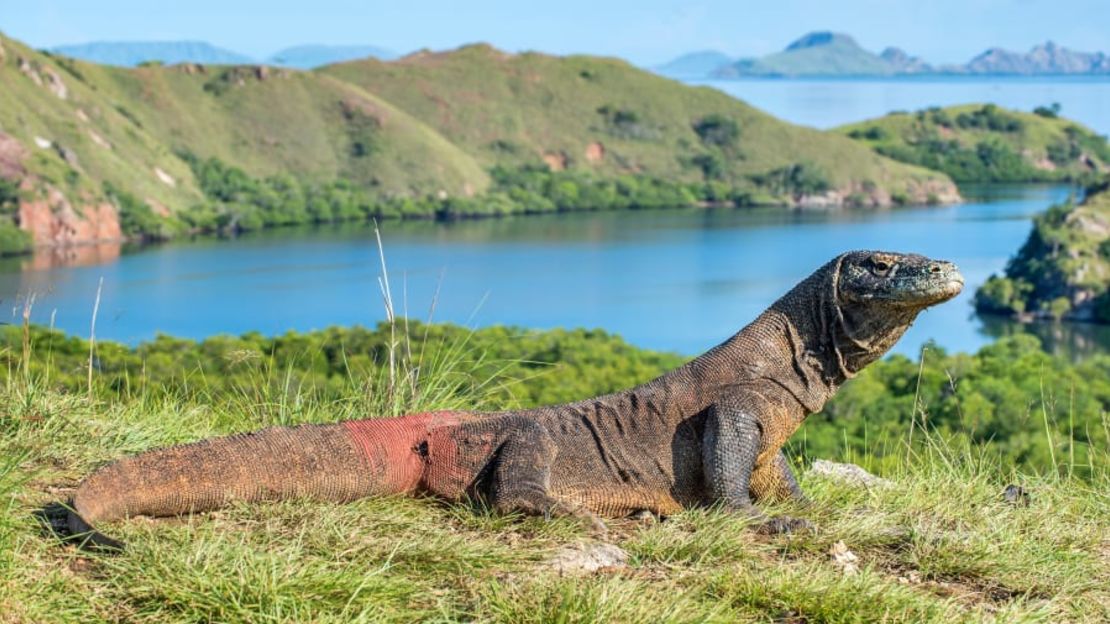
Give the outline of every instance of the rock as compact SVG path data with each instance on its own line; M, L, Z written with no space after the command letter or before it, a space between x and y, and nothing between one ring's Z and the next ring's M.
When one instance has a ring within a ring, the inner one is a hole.
M101 241L118 241L123 238L117 213L111 203L104 202L74 206L62 192L55 187L46 185L45 196L24 200L20 202L18 218L20 228L31 233L35 246L59 246L91 243Z
M155 167L154 172L157 178L164 184L170 187L176 187L176 183L175 179L166 172L159 167Z
M68 89L61 77L53 70L49 68L44 68L43 72L47 89L60 99L64 100L68 99Z
M1031 500L1029 494L1020 486L1013 484L1006 486L1003 492L1003 499L1006 503L1017 506L1028 506Z
M49 149L52 145L52 141L45 138L39 136L35 136L33 140L38 147L42 149Z
M69 165L74 168L80 168L78 157L75 151L69 148L54 142L53 146L58 155Z
M849 550L844 541L838 541L830 547L828 553L834 564L838 566L845 575L849 576L857 574L859 570L858 562L859 557Z
M18 67L20 71L34 82L38 86L43 86L43 82L41 77L31 62L24 58L20 57L18 60Z
M916 570L910 570L905 574L897 577L897 582L908 585L921 583L922 578L920 573Z
M915 204L929 203L944 204L952 204L960 202L962 198L955 184L950 181L933 179L929 180L911 182L907 191L909 202Z
M111 150L113 145L93 130L89 129L88 134L90 138L94 143L103 148Z
M862 468L853 464L840 463L819 459L814 461L807 474L829 479L852 485L868 487L887 487L893 485L892 481L873 475Z
M543 155L543 160L552 171L562 171L566 169L568 165L568 158L566 154L561 152L550 152Z
M628 553L616 545L604 543L583 543L565 547L547 560L543 565L561 574L587 574L608 569L619 569L627 567L629 559Z
M600 162L604 159L606 152L604 145L600 141L595 141L588 145L585 151L585 158L587 162L594 163Z

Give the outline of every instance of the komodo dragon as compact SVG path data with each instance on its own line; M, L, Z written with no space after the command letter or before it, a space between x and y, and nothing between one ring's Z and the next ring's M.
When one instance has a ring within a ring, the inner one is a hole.
M789 532L809 524L789 517L768 518L755 509L753 501L803 497L780 448L808 414L819 412L843 382L888 351L923 309L950 299L962 291L963 279L955 265L917 255L860 251L839 255L796 286L740 332L691 362L635 388L569 404L494 413L437 412L318 425L273 428L145 452L104 466L83 480L54 528L89 547L118 548L121 544L93 530L98 523L139 515L168 516L215 509L236 501L261 501L302 497L330 501L347 501L375 495L423 492L446 500L483 499L499 511L554 516L575 516L603 531L598 515L616 517L647 511L665 516L692 505L715 505L740 513L768 532Z

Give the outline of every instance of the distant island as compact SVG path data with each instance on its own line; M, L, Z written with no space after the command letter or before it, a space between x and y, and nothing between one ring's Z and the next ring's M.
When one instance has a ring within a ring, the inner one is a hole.
M374 58L385 60L396 58L397 54L384 48L368 45L332 45L306 44L285 48L264 59L259 59L201 41L98 41L78 44L55 46L49 52L89 62L120 67L136 67L144 64L157 63L168 65L187 63L213 65L231 65L254 64L261 61L269 65L302 69L311 69L335 63L365 58Z
M864 49L850 35L825 31L807 33L780 52L756 58L735 59L719 51L707 50L686 54L655 68L658 73L671 77L688 79L711 78L727 79L749 77L803 77L834 76L883 77L913 75L997 75L1020 76L1070 75L1110 75L1110 56L1102 52L1078 52L1049 42L1035 46L1027 54L991 47L962 65L933 65L896 47L889 47L878 53Z

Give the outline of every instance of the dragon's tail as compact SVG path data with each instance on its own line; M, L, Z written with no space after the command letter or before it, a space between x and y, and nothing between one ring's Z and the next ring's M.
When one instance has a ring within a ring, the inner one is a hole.
M414 422L413 417L353 421L332 425L308 425L270 429L149 451L113 462L97 470L81 483L65 509L64 517L53 520L54 528L83 546L117 550L122 544L95 531L95 525L136 515L169 516L216 509L237 501L246 502L280 500L300 497L329 501L344 502L372 495L411 492L420 482L422 463L418 448L420 435L426 431L423 422Z

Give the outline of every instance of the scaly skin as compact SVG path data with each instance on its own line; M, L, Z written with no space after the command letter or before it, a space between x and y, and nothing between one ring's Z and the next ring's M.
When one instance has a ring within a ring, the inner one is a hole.
M266 430L147 452L115 462L93 473L78 488L64 519L65 528L94 546L119 547L118 543L94 531L91 525L136 515L167 516L214 509L235 501L257 501L301 497L343 502L371 495L421 492L452 500L483 498L500 511L577 516L603 531L598 515L616 517L646 511L665 516L688 506L716 504L755 520L763 531L782 532L805 527L805 522L784 517L767 519L753 506L756 501L803 497L780 448L808 414L820 411L842 383L888 351L923 309L955 297L964 282L955 266L916 255L881 252L850 252L837 257L808 277L732 338L683 366L636 388L569 404L488 414L444 412Z

